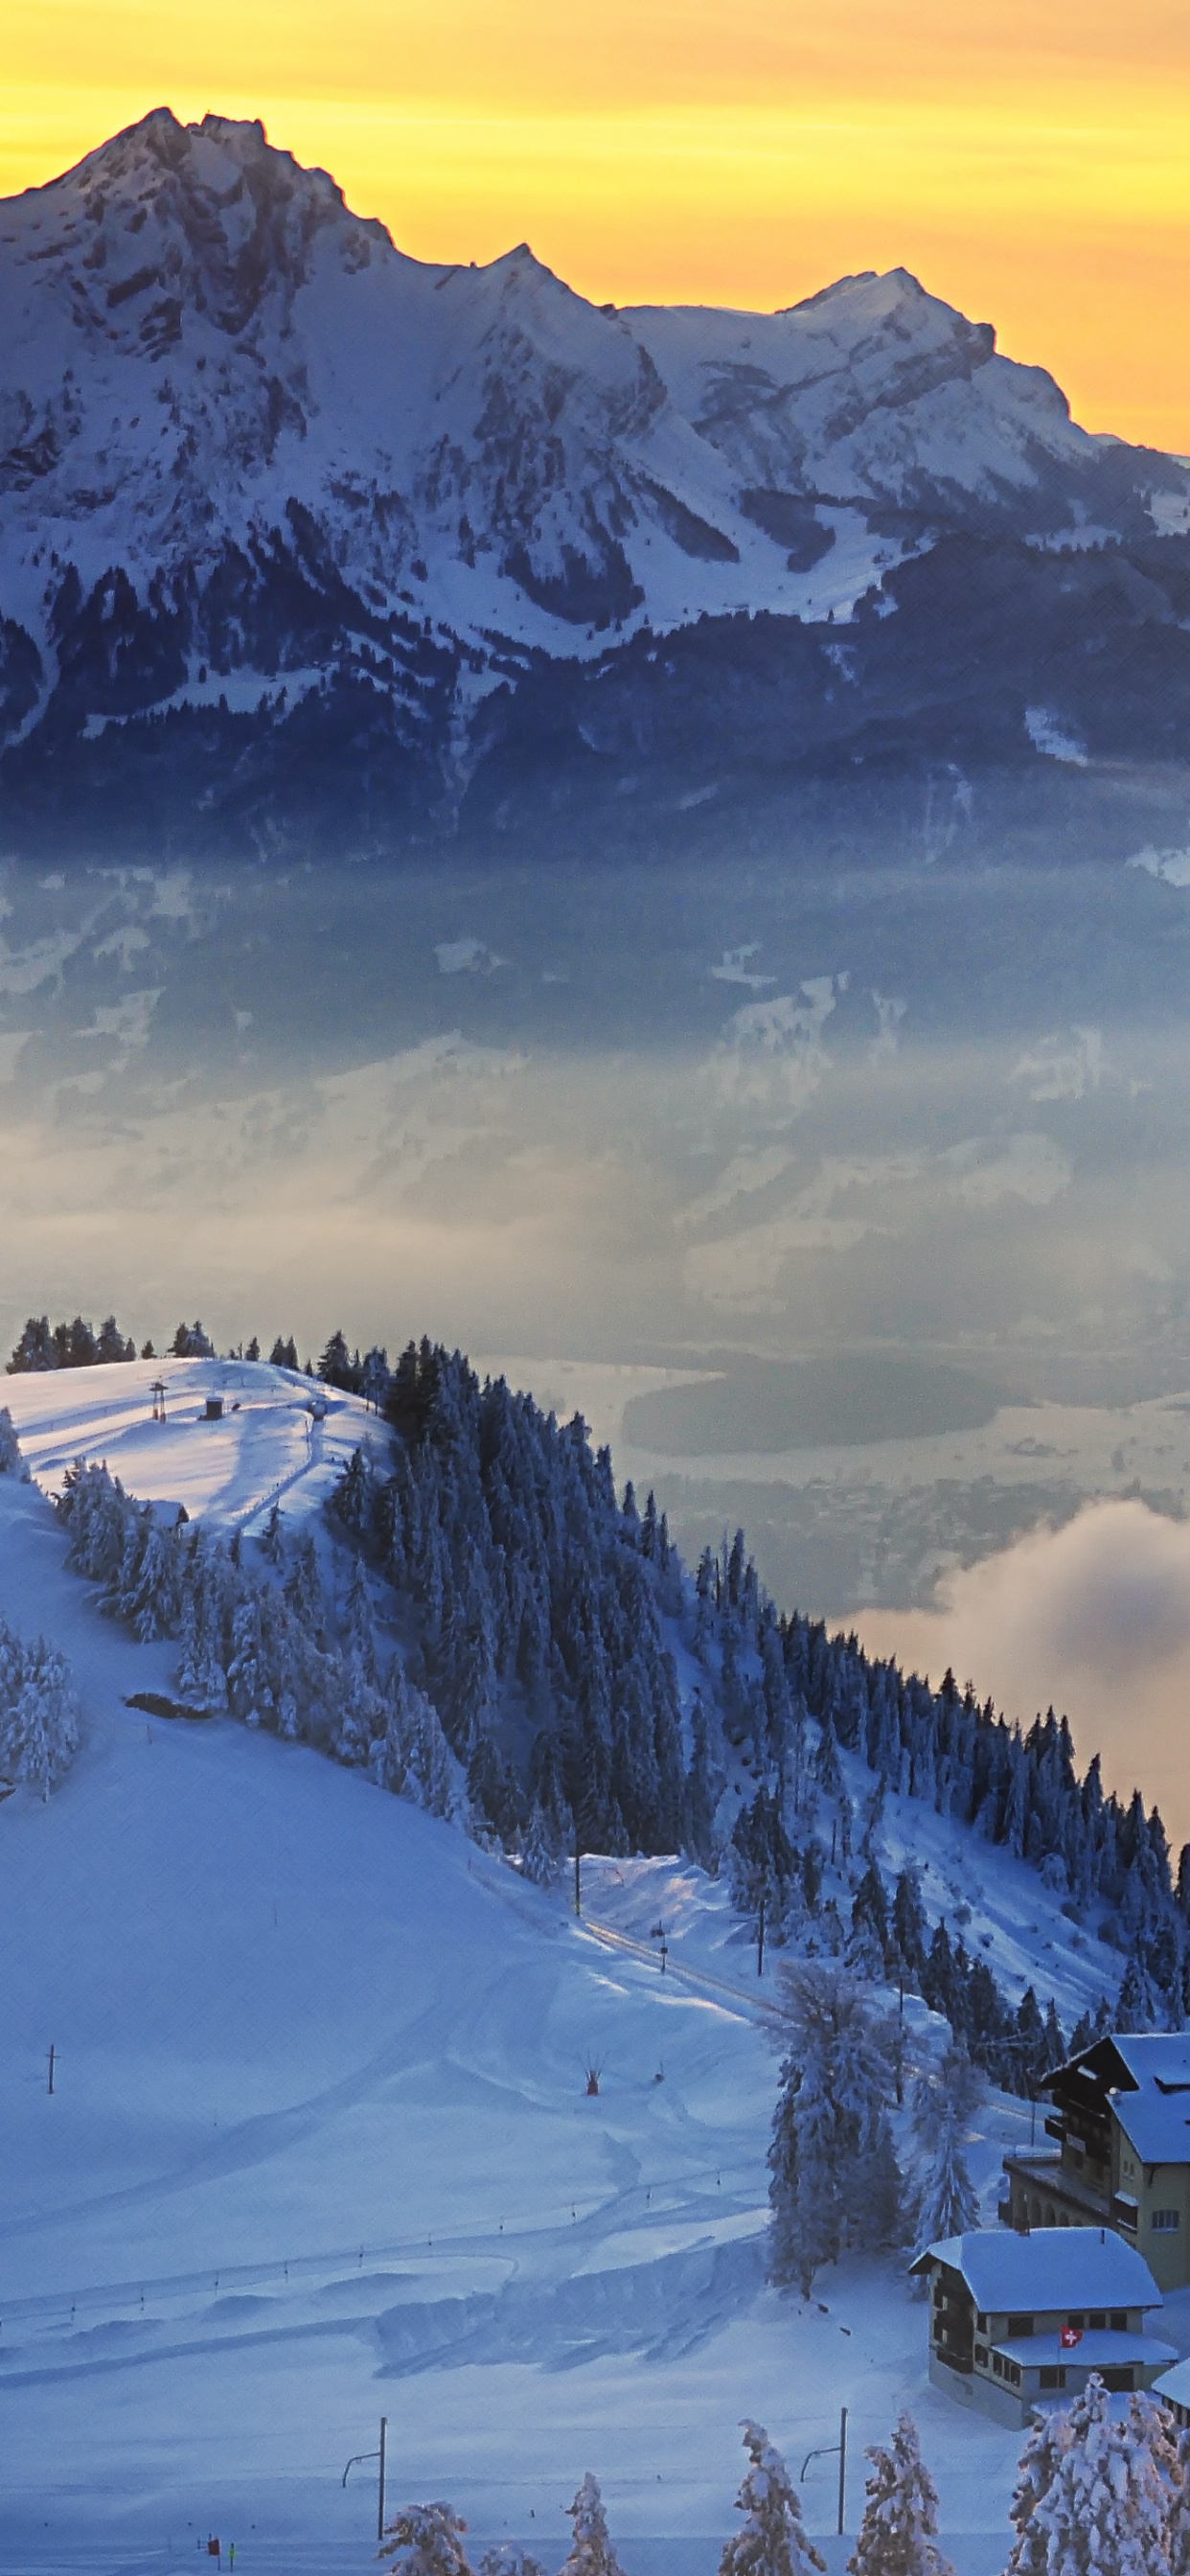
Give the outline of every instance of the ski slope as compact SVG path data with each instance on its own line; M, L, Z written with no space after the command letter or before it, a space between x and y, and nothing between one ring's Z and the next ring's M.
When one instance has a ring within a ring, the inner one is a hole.
M286 1369L237 1360L160 1359L6 1378L0 1400L9 1407L29 1470L47 1493L57 1493L74 1458L103 1459L132 1496L185 1508L187 1516L250 1532L277 1500L287 1520L297 1520L323 1503L357 1444L370 1440L380 1455L388 1449L385 1428L361 1400ZM155 1384L164 1388L165 1422L153 1420ZM223 1419L206 1420L206 1404L212 1396L223 1401Z
M721 1888L674 1861L586 1861L581 1921L568 1883L546 1896L460 1834L309 1751L227 1723L147 1721L126 1696L165 1685L174 1648L136 1644L88 1605L40 1486L0 1477L0 1616L51 1635L73 1659L87 1726L81 1758L48 1805L18 1791L0 1806L0 2570L166 2570L217 2530L243 2570L363 2568L375 2547L373 2470L342 2471L388 2416L392 2500L446 2494L468 2518L475 2548L515 2535L555 2567L570 2533L564 2509L586 2467L599 2474L629 2576L708 2576L731 2524L742 2414L758 2414L798 2465L851 2412L850 2530L860 2507L859 2451L909 2402L942 2491L946 2541L962 2576L1000 2567L1018 2437L965 2415L926 2383L924 2317L895 2262L846 2264L804 2306L765 2287L766 2148L777 2075L772 1960L762 1982ZM155 1487L229 1522L260 1512L300 1443L308 1380L195 1362L170 1370L167 1429L149 1424L133 1367L7 1383L39 1479L52 1488L76 1448L106 1455L135 1491ZM1034 1877L981 1846L988 1898L1025 1954L1059 1938L1057 1909ZM1004 2144L1028 2136L1028 2110L995 2101L971 2153L990 2212ZM325 1447L286 1490L305 1509L364 1420L347 1399L323 1424ZM964 1859L943 1821L890 1800L890 1837L920 1828L923 1856L943 1886ZM811 2463L804 2492L811 2527L832 2527L836 2462ZM225 1427L195 1418L212 1383L242 1391ZM1095 1970L1054 1952L1063 2011ZM1172 2302L1162 2327L1184 2349L1190 2326Z

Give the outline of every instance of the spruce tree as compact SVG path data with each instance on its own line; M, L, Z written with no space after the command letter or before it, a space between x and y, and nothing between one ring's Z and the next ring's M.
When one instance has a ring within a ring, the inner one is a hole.
M888 2447L874 2446L866 2452L872 2468L866 2483L866 2503L857 2542L848 2564L850 2576L954 2576L954 2572L937 2545L939 2497L922 2459L916 2425L907 2411L902 2411Z
M1033 2510L1037 2544L1045 2547L1048 2576L1169 2576L1168 2527L1172 2449L1158 2407L1149 2399L1133 2396L1123 2422L1111 2418L1108 2395L1098 2373L1090 2374L1086 2388L1068 2410L1067 2436L1047 2489Z
M0 1406L0 1474L8 1474L23 1482L30 1482L29 1470L23 1458L9 1408Z
M951 2047L940 2059L925 2063L917 2076L910 2105L916 2158L911 2195L915 2248L965 2233L978 2225L979 2205L963 2149L964 2134L977 2107L981 2089L976 2071L964 2051Z
M825 2576L826 2561L804 2529L799 2495L783 2459L762 2426L745 2419L742 2429L749 2464L736 2499L736 2508L746 2516L743 2527L726 2542L720 2561L720 2576L807 2576L811 2569Z
M1070 2437L1070 2412L1066 2408L1034 2415L1018 2467L1017 2479L1009 2509L1009 2518L1015 2535L1005 2576L1048 2576L1048 2534L1036 2520L1036 2508L1053 2483L1060 2457Z
M7 1364L7 1374L46 1372L60 1366L59 1355L49 1326L48 1315L37 1318L29 1318Z
M790 2049L784 2064L769 2153L771 2210L770 2273L778 2285L795 2285L807 2296L818 2269L849 2247L871 2251L901 2240L901 2186L886 2106L892 2080L896 2034L890 2017L877 2014L856 1982L832 1966L807 1964L783 1972L782 1993L790 2027Z
M608 2535L607 2521L598 2481L587 2471L568 2511L574 2536L559 2576L624 2576Z

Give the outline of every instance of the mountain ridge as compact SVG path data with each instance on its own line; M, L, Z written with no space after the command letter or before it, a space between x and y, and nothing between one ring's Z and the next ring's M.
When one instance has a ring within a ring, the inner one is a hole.
M1084 613L1073 653L1107 651L1113 684L1139 629L1163 628L1163 686L1190 687L1182 648L1190 472L1180 461L1082 431L1050 375L999 356L993 329L945 306L904 269L847 277L776 313L591 305L520 245L483 267L419 262L398 249L381 223L353 215L333 178L268 145L263 126L211 115L185 126L163 107L103 145L61 178L0 205L0 812L17 833L115 795L108 827L292 836L275 771L295 762L318 804L347 804L357 834L455 833L473 781L516 734L527 690L538 756L553 738L540 680L626 670L623 656L709 626L725 674L741 620L771 619L777 634L814 638L807 676L765 729L768 765L855 750L878 708L863 665L878 620L896 623L895 662L911 661L915 573L955 544L975 549L967 596L1013 591L990 660L1010 699L1011 762L1052 758L1024 717L1040 689L1048 745L1094 739L1068 706L1068 675L1001 668L1054 556L1075 588L1107 556L1111 598ZM980 664L967 642L938 684L947 711ZM892 756L921 765L920 729L899 709ZM635 695L641 733L670 675L665 663ZM591 728L567 719L566 766L581 773ZM158 816L147 775L163 752L174 783ZM927 603L930 649L945 654L947 615ZM857 657L823 630L861 626ZM250 785L229 799L228 756Z

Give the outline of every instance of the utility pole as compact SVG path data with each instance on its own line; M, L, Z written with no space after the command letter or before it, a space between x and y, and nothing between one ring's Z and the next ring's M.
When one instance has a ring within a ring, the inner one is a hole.
M764 1939L765 1931L765 1900L762 1893L759 1906L757 1942L758 1960L757 1974L759 1979L762 1975L763 1969Z
M848 2409L844 2404L840 2411L840 2435L838 2444L816 2448L807 2454L801 2468L800 2481L804 2483L808 2467L813 2459L839 2454L838 2511L838 2535L843 2536L845 2525L846 2472Z
M574 1896L574 1909L576 1917L581 1917L581 1885L580 1852L576 1836Z
M387 2418L382 2417L380 2424L378 2511L378 2541L383 2542L385 2525Z
M54 2083L56 2052L55 2045L51 2044L48 2056L48 2093L52 2096L54 2092Z

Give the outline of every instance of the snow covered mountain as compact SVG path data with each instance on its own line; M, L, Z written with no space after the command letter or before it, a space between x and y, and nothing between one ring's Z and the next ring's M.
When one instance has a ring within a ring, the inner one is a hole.
M167 1717L176 1645L102 1614L47 1500L71 1455L103 1449L146 1500L186 1504L202 1544L252 1535L278 1491L292 1533L320 1531L330 1447L378 1423L347 1395L324 1418L328 1456L303 1459L302 1382L284 1369L205 1360L165 1363L168 1423L151 1420L151 1362L7 1379L33 1481L0 1472L0 1621L45 1634L71 1659L82 1704L83 1750L48 1801L20 1785L0 1802L0 2105L6 2151L0 2231L1 2570L164 2569L217 2530L250 2570L360 2566L374 2525L374 2487L341 2469L390 2417L390 2501L445 2493L469 2516L475 2547L516 2537L557 2563L567 2500L586 2465L599 2470L631 2576L710 2575L731 2518L741 2414L759 2408L794 2463L834 2438L846 2403L856 2455L910 2402L942 2489L945 2537L963 2576L994 2576L1020 2436L962 2411L927 2382L926 2316L909 2298L901 2257L848 2258L800 2302L764 2286L768 2135L777 2080L772 1952L759 1979L750 1934L720 1881L673 1857L587 1860L583 1920L573 1920L568 1878L551 1890L357 1768L221 1716ZM1038 1870L909 1786L891 1788L872 1830L882 1872L915 1863L931 1911L943 1907L1010 1992L1044 1979L1067 2027L1097 1999L1114 1958ZM1003 2150L1029 2139L1029 2106L991 2092L972 2121L971 2166L990 2220ZM804 2485L810 2527L832 2526L837 2467L823 2460ZM873 1775L846 1747L837 1757L857 1817ZM1189 2293L1175 2295L1161 2323L1179 2348L1190 2340ZM911 1993L905 2027L925 2046L947 2034Z
M513 801L544 762L597 769L629 742L639 766L690 768L689 734L718 756L735 740L737 709L692 718L690 669L658 642L696 632L712 701L747 657L764 665L743 748L752 761L821 756L881 721L909 743L922 690L914 661L951 628L945 699L972 674L981 627L980 692L994 694L1007 633L1027 591L1077 630L1180 629L1169 580L1186 577L1190 474L1181 462L1083 433L1050 377L995 355L994 333L928 296L907 272L858 276L778 314L593 308L520 247L485 268L434 267L403 256L380 225L353 217L332 180L268 146L261 127L212 116L186 127L161 108L53 183L0 209L0 724L9 822L91 808L159 838L169 816L252 818L259 835L283 823L287 773L318 822L383 839ZM1015 754L1033 762L1084 738L1088 714L1049 685L1023 723L1045 675L1011 670Z

